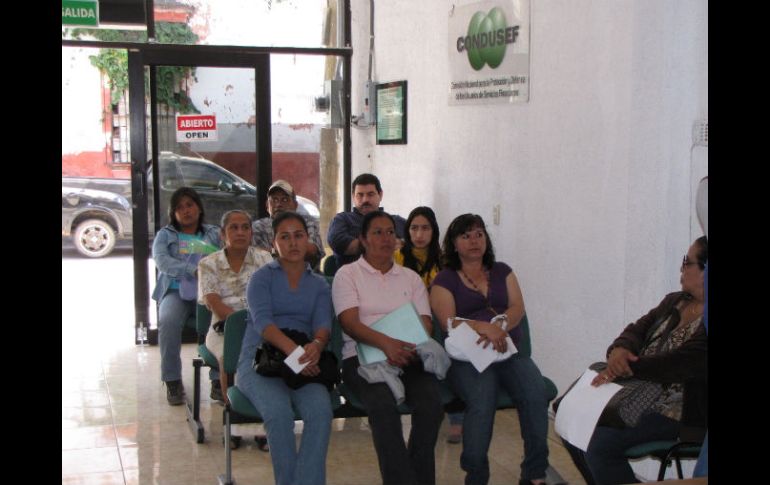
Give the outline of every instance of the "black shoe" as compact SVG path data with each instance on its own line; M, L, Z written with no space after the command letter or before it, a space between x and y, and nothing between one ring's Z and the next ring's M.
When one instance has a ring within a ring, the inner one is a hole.
M224 399L219 380L211 380L211 387L210 398L215 401L224 402Z
M255 436L255 441L259 450L265 452L269 452L269 447L266 436Z
M185 401L184 397L185 393L183 384L181 380L171 381L165 382L167 393L167 400L170 405L174 406L183 404Z

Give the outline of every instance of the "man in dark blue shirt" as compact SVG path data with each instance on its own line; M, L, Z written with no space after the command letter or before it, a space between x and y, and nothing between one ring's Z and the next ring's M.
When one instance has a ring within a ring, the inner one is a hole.
M358 237L360 233L364 215L375 210L384 210L380 205L383 193L379 179L373 174L365 173L356 177L352 183L352 191L354 207L351 211L338 213L331 222L328 230L327 241L332 249L338 267L357 260L361 253ZM394 214L396 235L399 240L403 241L404 234L405 220L400 216Z

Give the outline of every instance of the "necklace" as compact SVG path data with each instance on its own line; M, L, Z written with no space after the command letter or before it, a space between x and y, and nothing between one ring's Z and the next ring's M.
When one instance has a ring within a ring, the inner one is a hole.
M460 271L467 281L471 284L475 291L476 291L484 295L484 294L471 278L461 269L460 270ZM487 272L485 270L484 274L488 284L489 278Z
M487 283L487 295L485 295L470 277L460 268L460 272L465 278L472 286L474 290L480 294L484 299L487 309L491 311L493 316L497 314L497 312L492 306L489 300L488 295L491 290L491 287L489 283L489 273L485 269L484 273Z

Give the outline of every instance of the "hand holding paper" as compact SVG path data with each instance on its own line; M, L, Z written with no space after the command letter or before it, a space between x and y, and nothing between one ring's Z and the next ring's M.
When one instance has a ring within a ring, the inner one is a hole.
M370 325L371 328L385 335L387 339L383 339L383 349L372 346L359 342L356 347L359 360L362 365L388 360L391 364L399 366L407 365L414 354L414 347L430 339L423 326L422 321L413 304L410 302L403 305Z
M398 367L403 367L409 364L416 354L415 351L416 346L414 344L397 339L385 336L386 343L382 349L387 358L387 362Z
M288 355L284 361L287 366L292 369L295 374L299 374L309 363L309 361L302 363L299 362L300 358L305 354L305 349L301 346L298 345L291 354Z
M609 383L596 388L590 384L597 374L595 371L588 369L563 398L559 406L555 419L555 431L573 445L585 451L600 417L606 405L615 393L622 388L619 384Z

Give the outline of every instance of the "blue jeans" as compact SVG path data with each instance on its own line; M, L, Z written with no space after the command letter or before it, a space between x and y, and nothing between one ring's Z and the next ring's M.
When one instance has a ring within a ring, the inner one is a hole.
M708 476L708 434L707 432L701 449L701 451L695 466L693 474L694 477L701 477Z
M169 290L160 300L158 312L158 337L161 356L161 379L165 382L182 380L181 346L182 334L185 323L190 316L194 316L196 311L196 302L181 299L178 290ZM219 380L218 370L211 368L210 373L210 380Z
M679 428L678 422L657 413L650 413L641 417L637 426L632 428L616 428L604 426L597 426L585 452L579 449L566 441L562 440L569 453L588 485L612 485L634 483L639 483L625 455L625 451L635 445L652 441L677 439Z
M325 468L327 452L331 429L332 411L329 393L324 385L313 383L307 384L295 390L288 387L281 377L265 377L256 373L248 362L242 359L236 374L236 385L252 403L263 417L274 473L276 485L324 485L326 473ZM297 450L294 432L294 421L295 417L292 405L298 410L304 424L299 450Z
M471 363L453 359L447 377L450 387L466 404L463 429L463 450L461 456L461 468L466 472L465 485L486 485L490 479L488 452L493 432L497 402L498 386L502 386L510 395L517 408L524 447L524 459L521 465L521 478L530 480L544 478L548 464L547 430L548 426L547 405L543 377L531 358L515 354L511 358L491 365L480 374Z
M449 419L450 425L462 425L464 420L464 413L462 412L459 412L455 413L447 413Z
M369 384L358 373L359 362L357 356L343 360L343 381L362 401L367 413L380 470L383 485L409 485L418 484L431 485L435 484L435 447L444 412L441 403L439 384L435 376L424 371L420 362L404 368L404 372L400 377L405 387L405 402L412 410L411 430L408 443L404 443L401 420L393 394L387 385L383 383Z

